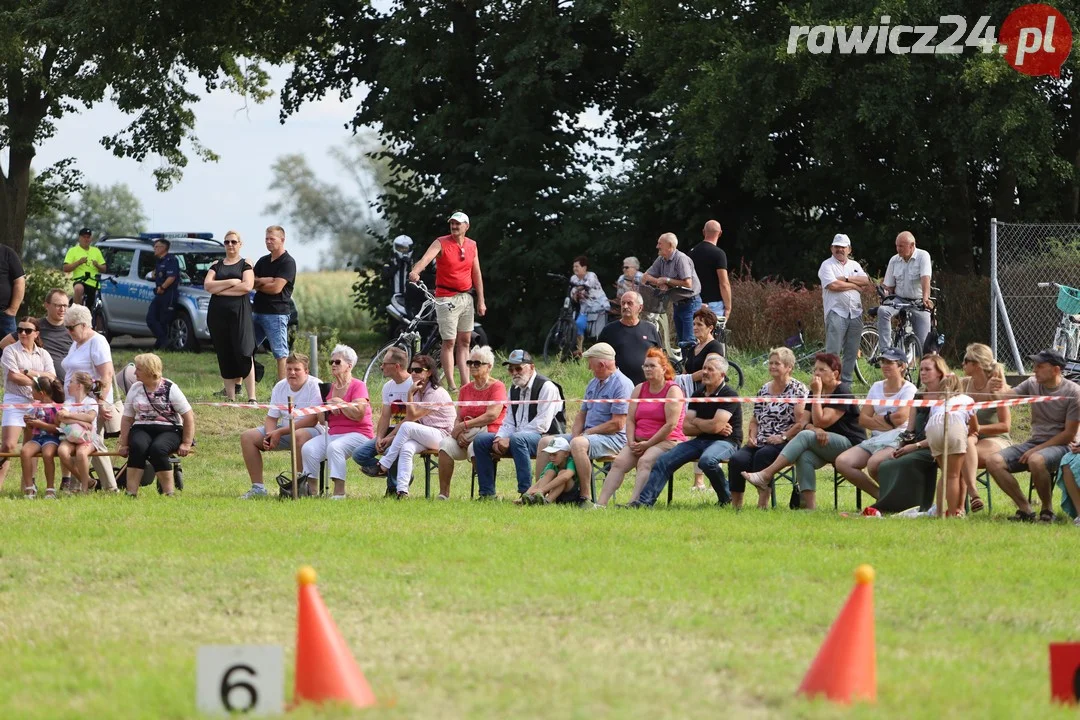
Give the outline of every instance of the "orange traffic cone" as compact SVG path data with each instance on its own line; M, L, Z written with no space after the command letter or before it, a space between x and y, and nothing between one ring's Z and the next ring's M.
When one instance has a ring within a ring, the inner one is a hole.
M826 638L797 692L811 697L822 694L834 702L849 703L855 700L876 701L876 661L874 631L873 596L874 569L868 565L861 565L855 570L856 585Z
M305 566L296 574L299 585L298 600L298 623L294 703L298 704L305 701L319 703L330 701L344 702L360 708L376 705L375 696L325 606L315 584L316 574L313 568Z

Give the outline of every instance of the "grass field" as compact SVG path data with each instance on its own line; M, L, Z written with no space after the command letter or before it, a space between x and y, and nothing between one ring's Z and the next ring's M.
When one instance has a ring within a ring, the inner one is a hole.
M305 563L317 567L321 593L382 704L364 717L452 718L975 717L1075 717L1049 704L1047 643L1080 639L1080 590L1066 564L1080 546L1080 535L1072 526L1018 526L1002 521L1009 503L995 491L995 516L948 522L849 519L828 510L811 513L720 509L689 492L689 470L679 473L675 506L639 511L520 508L509 503L469 503L466 467L459 465L451 502L382 500L382 483L349 471L349 501L237 501L248 484L237 446L237 430L259 423L260 412L199 407L197 453L185 461L187 491L170 501L145 488L138 500L103 496L31 502L18 499L14 472L0 498L0 643L7 663L0 677L0 718L193 718L196 650L205 643L281 644L290 664L295 643L296 569ZM852 570L864 561L875 566L879 703L848 710L792 696L852 586ZM166 373L195 400L208 400L219 386L212 355L165 355ZM551 369L573 397L581 395L586 371L576 366ZM351 717L349 711L305 708L294 717ZM499 492L512 498L511 463L500 464ZM267 463L267 481L288 465L283 453ZM855 509L850 486L841 496L844 508ZM116 350L119 365L135 352Z

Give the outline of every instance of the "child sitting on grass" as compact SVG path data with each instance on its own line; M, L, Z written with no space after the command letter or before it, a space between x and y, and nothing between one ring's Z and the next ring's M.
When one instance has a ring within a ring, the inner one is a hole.
M520 498L521 504L535 504L542 505L557 502L560 497L564 495L574 500L579 493L578 481L575 464L569 453L569 446L565 438L556 438L542 451L548 454L549 460L539 478Z
M32 431L32 438L24 444L20 454L24 494L29 498L36 497L37 490L35 481L36 465L36 456L40 453L43 459L46 481L46 499L56 499L55 480L55 459L60 441L57 419L59 407L37 407L28 412L25 417L26 427ZM62 382L57 379L40 376L33 379L32 393L34 401L40 403L55 403L59 404L64 402L64 391Z

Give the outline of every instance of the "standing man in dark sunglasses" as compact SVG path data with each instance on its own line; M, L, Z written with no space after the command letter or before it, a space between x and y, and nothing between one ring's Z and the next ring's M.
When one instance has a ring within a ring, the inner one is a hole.
M464 212L456 211L449 218L450 234L438 237L414 266L409 274L409 281L419 282L421 272L437 257L435 296L450 303L436 305L439 332L442 340L441 361L449 391L453 392L471 380L466 363L470 347L475 313L481 316L486 314L483 284L476 243L465 235L469 228L469 218ZM454 381L455 363L460 375L460 384L455 386Z

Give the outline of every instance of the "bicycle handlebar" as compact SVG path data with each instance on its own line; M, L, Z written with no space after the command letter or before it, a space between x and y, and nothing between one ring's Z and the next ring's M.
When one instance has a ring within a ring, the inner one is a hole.
M411 282L410 280L409 284L419 289L424 295L427 301L437 305L441 305L453 309L454 307L453 303L449 301L440 300L433 296L423 281L417 282Z

